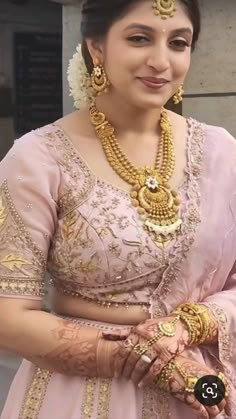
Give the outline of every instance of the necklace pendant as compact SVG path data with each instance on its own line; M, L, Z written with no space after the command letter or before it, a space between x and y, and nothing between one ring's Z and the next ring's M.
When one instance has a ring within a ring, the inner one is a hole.
M171 224L168 226L163 226L156 224L148 219L146 219L145 223L144 221L145 229L154 235L154 240L157 246L157 247L162 248L166 247L171 241L173 241L176 235L180 229L181 223L182 225L182 220L179 218L175 223Z

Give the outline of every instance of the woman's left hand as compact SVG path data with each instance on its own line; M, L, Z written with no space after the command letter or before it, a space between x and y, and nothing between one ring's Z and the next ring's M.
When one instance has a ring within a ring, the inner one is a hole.
M152 320L148 320L132 328L130 332L125 337L125 332L103 334L105 339L110 339L119 340L119 337L126 340L120 343L124 350L119 353L124 353L124 360L120 355L115 362L115 371L116 377L122 376L130 379L137 384L144 385L152 384L155 378L161 371L163 367L167 365L169 361L177 355L183 352L186 347L188 347L189 337L185 324L180 320L172 316ZM126 350L132 348L128 356ZM164 335L158 338L158 335Z

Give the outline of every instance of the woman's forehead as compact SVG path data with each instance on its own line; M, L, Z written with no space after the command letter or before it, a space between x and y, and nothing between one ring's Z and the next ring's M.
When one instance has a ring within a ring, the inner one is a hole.
M178 0L175 4L175 9L173 17L169 17L164 19L159 15L156 14L153 6L154 4L153 0L144 0L136 3L129 12L120 19L113 25L123 30L136 27L141 25L150 27L158 31L172 31L183 27L192 29L192 23L185 9Z

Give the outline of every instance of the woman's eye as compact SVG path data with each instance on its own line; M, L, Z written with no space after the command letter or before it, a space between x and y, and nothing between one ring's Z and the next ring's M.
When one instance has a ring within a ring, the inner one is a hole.
M183 40L178 39L176 40L170 42L170 43L173 47L177 49L183 50L187 47L191 47L190 46L188 42Z
M140 35L134 35L136 36L132 36L127 39L130 41L136 43L143 43L148 42L148 38L144 36Z

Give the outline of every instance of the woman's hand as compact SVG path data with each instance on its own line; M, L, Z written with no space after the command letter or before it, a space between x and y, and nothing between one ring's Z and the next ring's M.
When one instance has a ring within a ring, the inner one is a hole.
M106 339L118 339L126 337L125 341L120 343L120 348L116 358L115 367L115 377L123 376L128 379L132 379L134 383L142 385L152 384L155 378L169 361L184 350L188 345L189 336L184 323L180 320L173 317L166 317L153 320L148 320L131 329L130 333L122 332L103 334Z
M196 385L193 383L202 377L208 375L212 375L217 376L217 373L213 370L202 364L192 360L182 355L179 355L167 366L157 378L156 385L167 391L177 399L185 403L190 407L199 413L199 418L204 419L215 418L224 408L227 414L228 414L229 407L227 401L228 394L218 405L212 406L203 406L195 397L193 389L188 390L188 386L192 380L192 388ZM189 382L187 385L187 378L191 379Z

